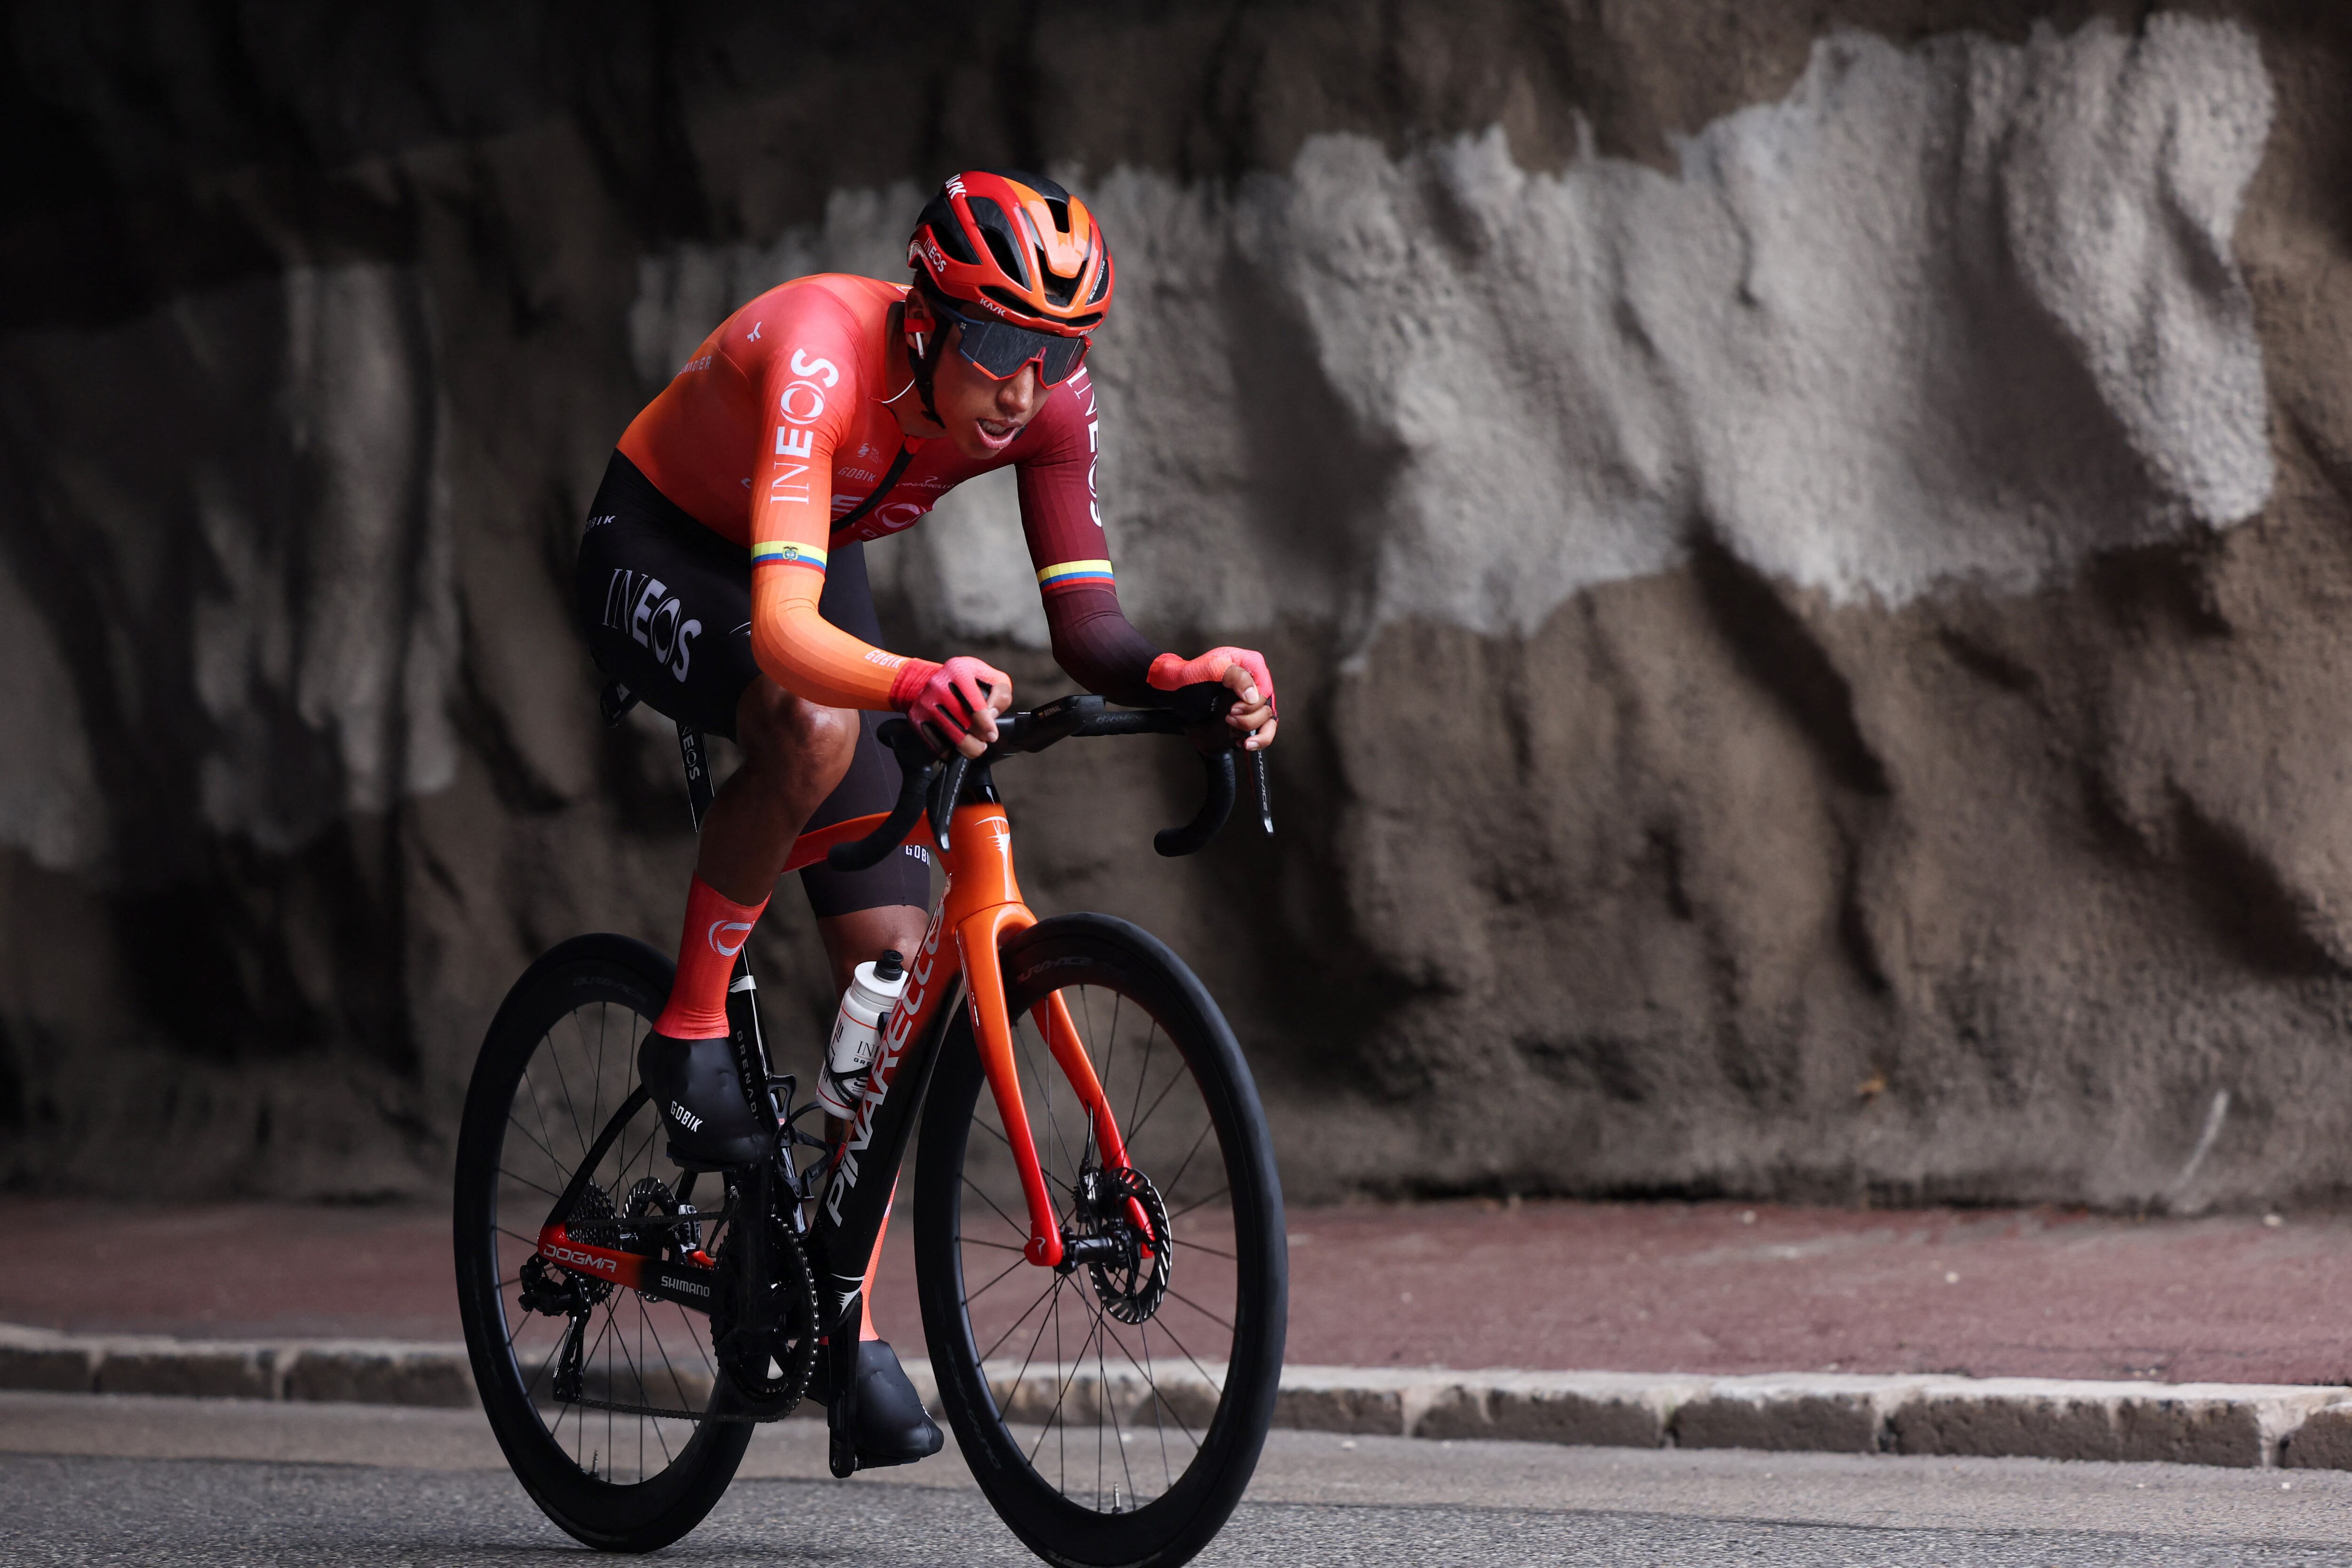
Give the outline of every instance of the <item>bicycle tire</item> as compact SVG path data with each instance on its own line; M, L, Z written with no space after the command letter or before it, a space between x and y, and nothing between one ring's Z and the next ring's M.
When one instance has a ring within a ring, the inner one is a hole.
M1230 1028L1204 987L1165 945L1130 923L1097 914L1049 919L1007 942L1001 956L1019 1056L1033 1066L1046 1058L1028 1012L1053 991L1064 994L1122 1128L1132 1166L1170 1187L1160 1212L1173 1215L1163 1298L1140 1324L1106 1310L1116 1298L1089 1265L1052 1278L1054 1334L1061 1336L1066 1295L1092 1319L1092 1392L1069 1401L1086 1373L1087 1341L1070 1363L1058 1349L1046 1384L1028 1375L1046 1329L1043 1315L1023 1369L990 1363L974 1324L974 1303L1008 1276L1045 1274L1019 1260L1016 1237L982 1237L1001 1224L1025 1234L1025 1212L993 1196L1011 1158L972 1136L975 1127L1003 1138L965 1013L944 1041L925 1108L916 1173L915 1236L919 1295L940 1399L971 1471L998 1513L1023 1542L1048 1562L1093 1568L1172 1568L1213 1540L1240 1500L1262 1449L1276 1398L1286 1324L1286 1247L1278 1173L1255 1087ZM1051 1074L1034 1080L1024 1073L1024 1097L1060 1215L1071 1221L1076 1202L1070 1172L1094 1159L1092 1132L1065 1138ZM1231 1329L1220 1378L1177 1335L1176 1301ZM1184 1124L1164 1140L1154 1126L1187 1078L1197 1089L1203 1123L1181 1165L1161 1152L1183 1146ZM1069 1435L1085 1443L1089 1411L1096 1447L1093 1488L1067 1481ZM1160 1032L1120 1057L1119 1016L1139 1008ZM1146 1100L1158 1077L1152 1042L1163 1035L1181 1065ZM1012 1259L986 1283L969 1289L967 1261ZM1174 1426L1195 1444L1179 1475L1168 1447ZM1060 1479L1047 1476L1044 1445L1058 1429L1063 1449ZM1165 1489L1144 1500L1155 1440ZM1154 1353L1154 1327L1199 1376L1186 1377L1174 1352ZM1185 1292L1223 1302L1230 1273L1230 1320ZM1222 1174L1226 1193L1198 1198L1197 1188ZM1102 992L1112 995L1108 1041L1101 1037ZM1213 1246L1229 1212L1231 1254ZM1220 1158L1213 1167L1202 1149L1213 1131ZM1126 1486L1108 1468L1108 1454L1118 1454ZM1013 1428L1035 1425L1034 1442Z
M563 942L533 963L508 994L487 1034L466 1100L457 1161L454 1231L459 1303L476 1385L493 1430L517 1478L550 1519L575 1539L603 1551L646 1552L668 1544L696 1527L730 1485L751 1436L750 1424L709 1419L719 1384L714 1374L705 1387L677 1370L656 1328L666 1379L626 1356L618 1369L607 1350L605 1381L614 1397L625 1399L631 1373L648 1405L662 1394L680 1409L700 1397L702 1416L674 1454L656 1422L662 1468L627 1482L609 1479L624 1469L613 1412L604 1412L606 1444L583 1464L589 1414L576 1406L560 1406L551 1430L532 1394L549 1386L553 1352L534 1371L516 1351L520 1331L541 1317L514 1308L515 1280L503 1279L499 1250L527 1254L553 1194L500 1226L501 1173L510 1194L521 1192L504 1161L509 1126L520 1128L525 1156L560 1170L569 1127L542 1114L537 1132L515 1111L524 1093L547 1093L530 1071L566 1018L579 1019L590 1005L606 1010L596 1066L600 1085L634 1084L635 1047L667 994L674 969L669 960L641 942L614 935L592 935ZM596 1136L598 1110L580 1107L582 1146ZM607 1285L606 1310L617 1300L635 1300L641 1318L648 1310L635 1293ZM579 1417L572 1452L561 1439L566 1408ZM636 1442L643 1471L646 1417L639 1416ZM655 1142L649 1135L643 1158L651 1171ZM624 1152L622 1172L636 1168ZM604 1050L618 1039L616 1058ZM635 1148L634 1135L615 1145Z

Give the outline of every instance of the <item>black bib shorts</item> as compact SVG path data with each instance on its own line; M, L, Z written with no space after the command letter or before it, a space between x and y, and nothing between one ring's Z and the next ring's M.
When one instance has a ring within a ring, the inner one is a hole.
M760 672L751 648L751 565L747 551L713 532L667 500L625 456L615 451L590 509L575 577L575 612L597 667L665 717L733 740L739 699ZM908 845L869 870L845 873L820 864L800 872L812 909L820 919L898 904L927 909L930 901L930 851ZM875 731L889 715L867 711L847 774L809 820L811 829L890 809L898 797L900 770ZM826 622L877 647L883 643L860 542L833 547L819 608Z

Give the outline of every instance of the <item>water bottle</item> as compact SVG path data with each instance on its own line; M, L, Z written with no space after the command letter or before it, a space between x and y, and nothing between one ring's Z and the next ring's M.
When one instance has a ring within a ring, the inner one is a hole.
M862 1095L868 1072L878 1053L882 1026L907 984L901 953L894 950L884 952L877 961L856 965L851 984L843 995L816 1089L816 1099L829 1116L845 1119L851 1117Z

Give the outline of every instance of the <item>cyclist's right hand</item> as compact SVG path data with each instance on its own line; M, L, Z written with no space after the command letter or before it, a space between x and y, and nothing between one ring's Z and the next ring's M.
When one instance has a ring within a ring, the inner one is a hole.
M958 655L940 666L911 665L902 671L893 693L894 703L937 744L946 742L969 757L979 757L998 737L997 714L1009 710L1013 702L1011 677L973 657Z

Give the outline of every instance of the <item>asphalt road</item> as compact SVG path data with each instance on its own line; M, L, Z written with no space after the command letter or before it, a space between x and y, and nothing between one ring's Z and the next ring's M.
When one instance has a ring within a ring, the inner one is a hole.
M1202 1563L1304 1568L1321 1563L1937 1565L1943 1567L2352 1563L2352 1476L2086 1464L1565 1448L1276 1434L1250 1498ZM0 1395L0 1563L536 1564L578 1549L541 1519L509 1477L478 1414L77 1396ZM709 1563L1013 1564L1032 1562L996 1521L950 1453L888 1479L822 1479L821 1427L799 1421L764 1429L737 1485L704 1526L663 1558Z

